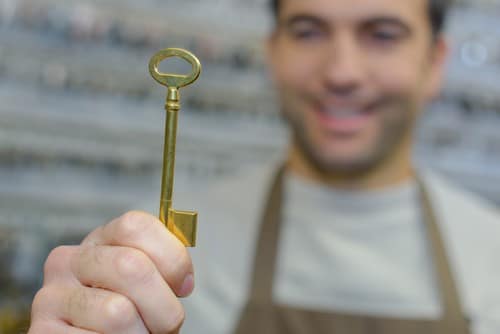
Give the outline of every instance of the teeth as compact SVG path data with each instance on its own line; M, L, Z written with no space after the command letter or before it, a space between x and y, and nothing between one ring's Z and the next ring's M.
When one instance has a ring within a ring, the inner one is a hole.
M350 110L328 109L324 109L325 113L330 116L340 118L348 118L360 116L362 113L361 111L357 110Z

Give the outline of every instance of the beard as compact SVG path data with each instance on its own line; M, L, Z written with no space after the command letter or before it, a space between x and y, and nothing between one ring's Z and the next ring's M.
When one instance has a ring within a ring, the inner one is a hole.
M283 109L282 114L292 129L292 139L295 146L313 168L322 173L328 174L351 175L358 175L367 173L381 165L394 154L404 141L411 137L418 109L417 104L412 99L397 97L384 97L375 102L376 107L373 112L379 113L379 128L374 139L365 145L361 151L351 155L346 158L327 151L314 141L311 127L307 127L304 113L293 111L293 109Z

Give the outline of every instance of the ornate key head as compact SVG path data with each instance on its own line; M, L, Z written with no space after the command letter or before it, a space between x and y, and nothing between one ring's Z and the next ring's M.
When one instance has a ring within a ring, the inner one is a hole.
M200 76L201 70L201 63L193 54L186 50L175 48L168 48L160 51L154 55L149 64L149 71L153 78L159 83L170 88L182 88L194 82ZM180 57L192 65L192 71L189 75L169 74L160 72L158 68L160 63L164 60L171 57Z

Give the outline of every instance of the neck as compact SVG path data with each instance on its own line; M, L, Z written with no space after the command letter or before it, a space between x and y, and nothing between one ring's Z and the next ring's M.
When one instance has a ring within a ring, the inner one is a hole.
M337 188L355 190L369 190L380 189L397 185L409 181L415 177L415 173L411 162L412 160L411 139L409 142L402 144L398 149L378 164L369 169L357 172L331 172L318 169L303 153L297 145L292 145L289 151L287 163L287 170L305 179Z

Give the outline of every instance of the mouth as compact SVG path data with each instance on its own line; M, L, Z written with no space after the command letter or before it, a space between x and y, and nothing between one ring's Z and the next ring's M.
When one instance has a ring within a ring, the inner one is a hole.
M353 135L361 131L370 125L374 117L374 108L370 106L366 107L342 107L327 105L320 105L315 108L317 119L321 127L328 132L346 135Z

